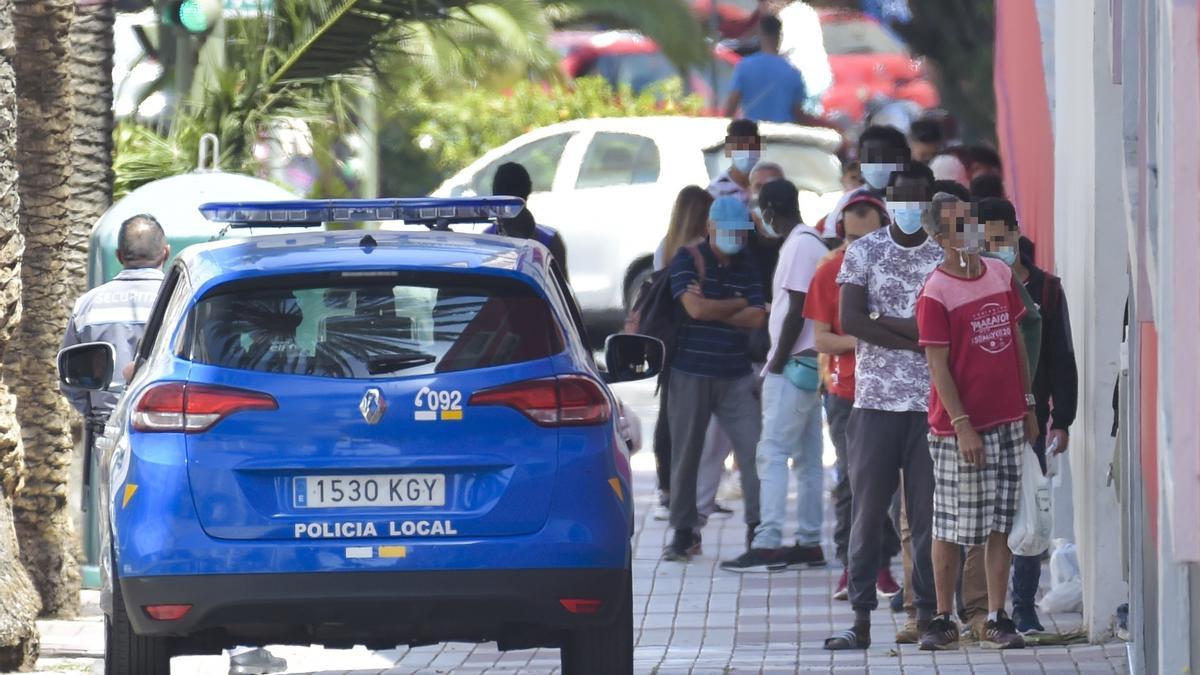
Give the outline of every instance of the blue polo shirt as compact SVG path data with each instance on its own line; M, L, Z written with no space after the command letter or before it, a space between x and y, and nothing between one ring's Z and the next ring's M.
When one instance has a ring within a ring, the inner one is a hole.
M785 58L779 55L760 52L742 59L735 67L730 87L739 92L744 117L756 121L779 122L795 122L794 108L805 103L807 96L803 75Z
M680 306L682 320L672 367L686 373L707 377L733 378L751 374L751 364L747 354L749 335L747 331L722 322L692 320ZM707 241L697 247L705 262L705 277L701 285L705 298L716 299L746 298L749 306L765 308L764 292L759 271L752 257L744 250L731 257L727 265L721 266ZM698 277L698 271L691 253L683 247L670 263L670 280L673 296L678 300Z

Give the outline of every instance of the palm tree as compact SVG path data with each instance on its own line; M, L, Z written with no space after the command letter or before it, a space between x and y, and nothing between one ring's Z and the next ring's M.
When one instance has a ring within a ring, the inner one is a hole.
M12 498L22 487L25 473L22 440L15 410L15 400L4 381L4 371L0 368L0 671L14 671L33 666L38 650L38 637L35 619L41 608L40 599L19 559L19 548L12 507ZM19 204L17 188L16 79L13 62L15 55L15 40L12 14L13 0L0 0L0 299L0 356L11 339L21 319L21 259L24 239L17 225Z
M94 224L111 206L113 183L112 157L113 151L112 131L113 69L115 6L112 0L103 0L98 3L77 3L76 14L71 29L71 71L76 109L72 152L74 171L70 185L72 197L68 205L72 212L70 222L79 226L71 228L71 247L86 256L89 230L82 226Z
M671 58L682 65L701 62L706 52L703 29L683 0L374 0L274 0L274 15L258 21L240 21L231 28L229 63L236 64L208 78L209 84L192 103L183 105L167 137L126 122L117 130L117 196L139 185L189 168L200 133L213 132L221 138L222 166L243 171L255 171L251 152L261 133L276 120L299 118L325 131L350 130L358 114L353 93L362 75L412 72L411 79L438 79L445 85L473 87L485 78L506 70L512 78L532 71L553 77L556 56L547 44L553 22L569 22L599 18L639 29L657 39ZM394 85L395 77L382 78Z
M26 247L22 260L23 316L6 363L16 367L15 389L19 403L17 409L25 450L26 484L16 495L14 510L22 559L40 595L45 614L68 617L78 611L80 579L78 559L79 545L67 507L67 487L73 452L72 411L57 389L56 355L76 293L86 273L86 256L72 245L74 228L88 228L88 223L72 222L71 201L72 152L74 109L69 52L69 38L75 6L74 0L17 0L12 19L16 31L17 119L20 209L19 220Z

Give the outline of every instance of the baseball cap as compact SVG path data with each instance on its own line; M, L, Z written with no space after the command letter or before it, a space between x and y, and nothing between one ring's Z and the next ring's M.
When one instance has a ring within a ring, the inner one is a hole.
M732 196L721 196L714 201L709 212L709 219L715 223L718 229L729 230L752 230L754 226L747 208L740 200Z

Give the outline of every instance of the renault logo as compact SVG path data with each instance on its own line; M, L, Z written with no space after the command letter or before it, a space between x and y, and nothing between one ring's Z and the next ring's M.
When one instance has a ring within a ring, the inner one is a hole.
M377 388L373 387L366 391L359 405L359 410L367 424L374 424L378 423L386 411L387 407L387 403L381 390Z

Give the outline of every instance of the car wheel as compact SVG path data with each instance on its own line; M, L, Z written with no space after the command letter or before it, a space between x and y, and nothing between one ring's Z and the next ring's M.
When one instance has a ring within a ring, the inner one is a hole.
M644 263L635 270L630 276L625 288L625 306L626 316L631 311L637 294L643 286L646 280L652 276L653 270L652 266L648 263Z
M170 672L171 650L171 639L162 637L150 636L142 636L135 633L130 622L118 580L115 575L115 559L112 566L113 573L112 586L112 614L105 617L105 672L110 674L133 675L162 675Z
M626 585L621 597L621 606L612 625L573 632L565 640L561 653L561 662L564 675L632 675L634 651L632 589L632 572L628 569Z

